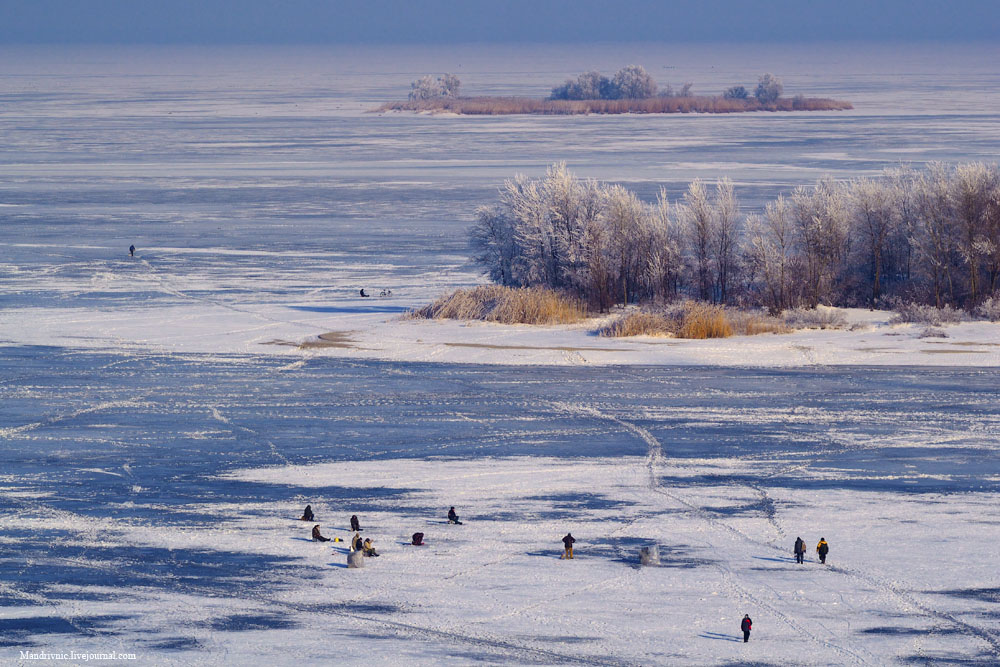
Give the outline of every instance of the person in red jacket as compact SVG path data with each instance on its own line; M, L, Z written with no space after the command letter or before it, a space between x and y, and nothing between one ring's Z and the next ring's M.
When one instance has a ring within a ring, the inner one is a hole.
M752 626L752 621L749 615L745 615L742 620L741 625L741 629L743 633L744 639L743 638L744 643L748 642Z

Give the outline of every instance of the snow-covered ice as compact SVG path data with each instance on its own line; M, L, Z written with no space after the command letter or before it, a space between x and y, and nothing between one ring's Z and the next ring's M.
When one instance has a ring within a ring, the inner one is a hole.
M561 328L402 320L406 310L482 279L469 263L465 232L476 205L492 200L502 179L565 159L579 175L629 184L645 198L665 186L673 199L692 177L731 176L748 207L820 176L855 177L899 161L994 159L999 148L996 47L896 48L817 46L790 59L763 46L711 52L721 64L706 72L704 55L661 44L625 59L670 65L669 79L721 88L782 63L786 87L853 100L856 110L842 114L655 117L471 118L367 114L366 109L404 93L412 74L450 70L459 53L468 91L541 94L565 73L621 66L620 47L438 51L198 50L3 49L0 120L6 148L0 161L0 664L18 663L21 651L134 651L143 664L470 664L996 664L1000 659L1000 582L997 574L1000 408L998 325L971 322L943 327L948 338L921 338L922 326L889 324L890 314L850 310L853 329L700 341L598 338L595 322ZM383 555L357 571L345 568L344 543L313 544L298 514L310 503L325 534L348 538L347 517L356 513ZM662 566L638 568L638 549L658 544ZM808 541L810 562L796 566L790 550L797 535ZM566 530L579 539L573 562L558 559ZM831 543L830 563L820 567L811 549L821 536ZM751 643L736 641L743 613L755 619ZM416 531L426 533L426 548L406 545ZM445 524L454 504L466 525ZM361 287L393 297L360 299Z

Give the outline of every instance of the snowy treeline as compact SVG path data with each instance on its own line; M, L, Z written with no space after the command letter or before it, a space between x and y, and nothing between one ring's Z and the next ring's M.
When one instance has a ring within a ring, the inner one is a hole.
M475 258L494 282L509 286L543 286L568 291L602 310L616 304L687 297L718 303L767 306L773 312L804 305L879 306L900 300L973 309L1000 288L1000 171L996 165L973 163L951 167L933 164L925 170L887 169L878 177L841 182L825 179L769 202L763 211L743 215L731 181L723 179L711 185L695 179L680 200L670 203L662 189L655 202L644 202L624 187L575 178L563 164L553 165L540 180L518 176L502 186L499 202L479 209L471 234Z
M412 82L409 100L426 100L444 97L457 97L461 83L458 77L453 74L445 74L442 76L435 78L430 75L426 75Z

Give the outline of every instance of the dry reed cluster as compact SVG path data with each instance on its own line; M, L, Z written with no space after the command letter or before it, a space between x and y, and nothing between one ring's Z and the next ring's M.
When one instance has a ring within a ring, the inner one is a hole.
M735 335L755 335L767 333L789 333L790 329L776 318L757 312L737 311L718 305L689 301L659 312L637 311L622 316L600 330L598 335L610 337L625 337L642 335L657 336L670 336L689 339L723 338Z
M586 309L581 302L553 290L535 287L523 288L513 288L494 285L485 285L469 289L461 289L440 298L433 303L410 313L412 318L437 319L478 320L508 324L568 324L582 321L586 316Z
M854 108L849 102L824 98L781 98L772 103L762 103L755 99L727 99L721 96L676 97L655 97L642 99L590 100L548 100L520 97L488 97L442 98L388 102L375 111L419 111L448 112L465 115L499 115L532 114L548 115L682 113L730 113L756 111L817 111L846 110Z

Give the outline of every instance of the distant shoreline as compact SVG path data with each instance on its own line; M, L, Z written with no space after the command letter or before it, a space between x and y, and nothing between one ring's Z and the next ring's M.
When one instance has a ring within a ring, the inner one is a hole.
M824 98L781 98L771 103L762 103L754 99L728 99L721 96L658 97L640 99L592 100L556 100L521 97L481 96L477 97L444 97L432 99L388 102L371 111L376 112L399 111L446 113L465 115L575 115L598 114L659 114L682 113L736 113L760 111L782 112L803 111L837 111L853 109L853 105L847 101Z

